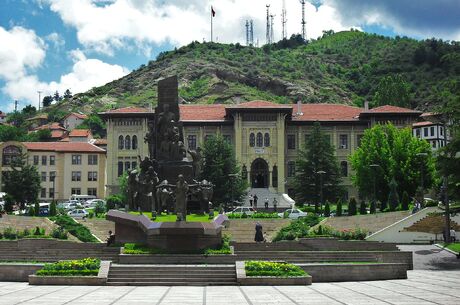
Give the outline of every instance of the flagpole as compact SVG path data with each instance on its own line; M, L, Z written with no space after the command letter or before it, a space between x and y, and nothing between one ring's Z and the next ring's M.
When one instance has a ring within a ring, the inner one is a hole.
M211 42L213 42L213 12L212 14L213 9L211 5L211 12L210 16L211 20Z

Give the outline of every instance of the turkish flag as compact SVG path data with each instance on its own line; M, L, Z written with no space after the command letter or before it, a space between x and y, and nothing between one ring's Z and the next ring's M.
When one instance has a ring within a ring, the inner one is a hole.
M212 6L211 7L211 11L212 17L215 17L215 13L216 14Z

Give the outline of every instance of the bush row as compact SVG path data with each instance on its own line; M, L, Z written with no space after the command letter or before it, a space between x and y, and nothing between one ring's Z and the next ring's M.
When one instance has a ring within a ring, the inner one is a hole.
M49 264L45 264L43 268L37 271L36 275L47 276L55 275L62 276L78 276L76 275L85 276L97 275L100 267L100 260L95 258L86 258L81 260L61 261Z
M284 227L279 231L278 231L276 235L273 239L274 242L282 240L293 240L295 239L309 236L309 231L311 227L319 223L320 219L317 215L312 214L305 217L293 221L288 225Z
M240 218L244 219L248 218L253 219L266 219L279 218L278 214L276 213L268 213L259 212L249 215L245 213L230 213L225 215L227 215L229 219L240 219Z
M27 238L46 238L67 239L68 237L66 231L60 227L58 228L54 228L48 236L44 228L37 227L33 230L25 229L21 231L8 227L3 230L3 232L0 232L0 239L4 239L13 240Z
M266 276L289 277L303 276L307 274L304 270L297 266L292 264L281 262L257 261L246 261L245 266L246 276Z
M60 215L49 219L53 219L55 223L60 226L71 234L79 239L80 241L85 242L98 242L98 240L93 236L88 228L81 224L75 221L74 219L67 215Z

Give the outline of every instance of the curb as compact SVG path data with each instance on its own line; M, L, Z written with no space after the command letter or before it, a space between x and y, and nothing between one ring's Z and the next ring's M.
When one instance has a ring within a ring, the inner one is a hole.
M456 256L460 255L460 253L454 251L449 249L446 247L440 244L435 244L435 246L439 247L437 248L441 248L441 249L451 253L452 254L456 255Z

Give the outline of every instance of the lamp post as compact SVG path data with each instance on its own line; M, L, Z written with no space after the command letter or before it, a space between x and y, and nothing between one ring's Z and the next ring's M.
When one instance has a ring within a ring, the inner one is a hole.
M423 207L424 203L424 162L421 162L420 175L421 176L420 181L420 203ZM425 157L429 155L426 153L417 153L416 156L421 157L423 160L424 158Z
M377 205L376 200L376 169L381 166L377 164L371 164L369 167L373 169L374 174L373 179L373 196L374 204Z
M320 210L322 209L323 201L323 175L327 173L326 172L321 170L322 171L318 171L315 173L320 175Z

